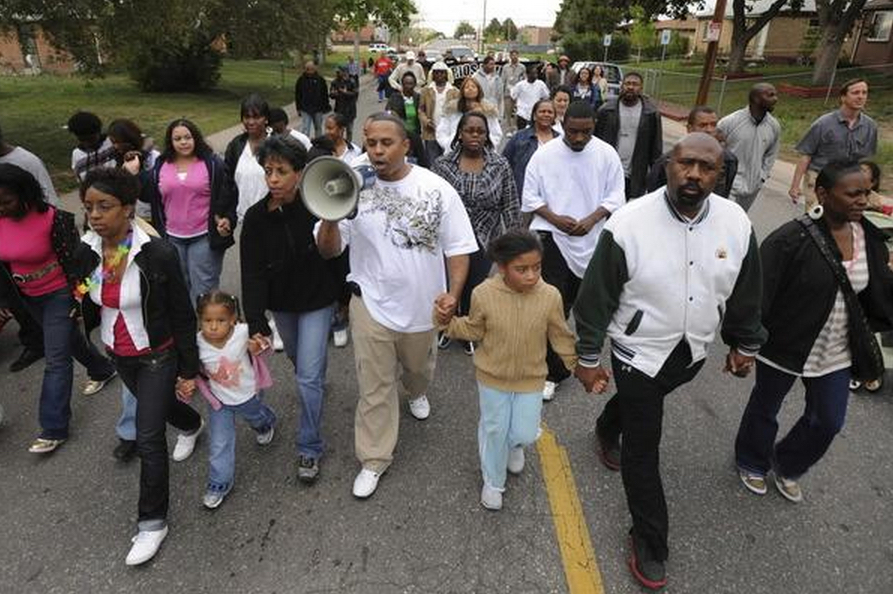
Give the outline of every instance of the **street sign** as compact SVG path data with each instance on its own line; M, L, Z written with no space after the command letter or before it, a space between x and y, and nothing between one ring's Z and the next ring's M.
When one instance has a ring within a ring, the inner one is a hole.
M672 30L666 29L661 31L661 35L660 44L666 46L670 44L672 34Z
M610 34L605 34L603 40L603 45L604 47L608 47L611 45L612 41L612 35Z
M708 28L707 32L706 41L711 42L718 42L720 38L722 27L722 22L710 22Z

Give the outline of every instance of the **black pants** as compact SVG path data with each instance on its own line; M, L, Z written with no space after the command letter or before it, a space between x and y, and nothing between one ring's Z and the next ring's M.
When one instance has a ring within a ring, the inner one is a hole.
M544 281L556 287L560 291L562 297L565 317L567 318L576 299L582 281L570 269L554 240L551 232L541 232L539 234L543 246L542 277ZM559 356L552 350L551 345L547 345L547 359L548 371L547 380L558 383L569 377L570 373Z
M663 561L668 557L668 513L659 468L659 452L662 430L664 397L681 385L691 381L705 362L691 363L691 352L687 342L683 340L674 349L656 377L652 378L612 356L612 364L617 392L607 403L597 422L597 430L604 439L615 441L622 435L621 458L621 472L629 510L633 521L633 531L637 540L646 543L655 559Z
M19 326L18 338L22 345L27 349L40 353L44 352L43 332L40 323L35 319L21 300L17 299L10 299L9 308Z
M459 307L459 315L468 315L470 308L472 290L486 280L492 267L492 262L489 258L485 249L479 246L479 250L469 255L469 270L467 279L464 286Z
M170 350L138 357L115 357L114 361L122 380L137 399L136 423L137 431L137 447L141 462L138 519L140 530L158 530L165 526L169 505L169 461L166 437L166 424L169 423L184 432L191 432L199 429L201 418L198 413L175 397L175 386L178 368L176 350Z

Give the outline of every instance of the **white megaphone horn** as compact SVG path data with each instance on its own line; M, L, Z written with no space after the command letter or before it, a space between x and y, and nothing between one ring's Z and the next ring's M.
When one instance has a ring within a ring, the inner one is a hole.
M360 192L371 185L375 178L375 171L372 167L364 166L353 168L340 159L330 156L322 156L311 161L304 169L300 185L301 197L305 206L312 214L321 219L331 221L337 221L351 216L356 210Z

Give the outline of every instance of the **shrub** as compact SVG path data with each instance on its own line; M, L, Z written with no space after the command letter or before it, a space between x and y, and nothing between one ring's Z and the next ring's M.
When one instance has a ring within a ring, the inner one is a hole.
M185 46L166 45L155 47L147 45L139 47L127 60L129 73L142 90L153 92L189 92L206 90L215 86L220 79L221 55L206 40L197 40Z
M565 53L574 61L581 61L585 60L600 61L604 58L605 50L603 43L603 35L594 33L576 34L572 33L562 37L562 45ZM612 62L628 60L630 53L631 42L628 36L614 34L612 38L612 43L608 50L608 61Z

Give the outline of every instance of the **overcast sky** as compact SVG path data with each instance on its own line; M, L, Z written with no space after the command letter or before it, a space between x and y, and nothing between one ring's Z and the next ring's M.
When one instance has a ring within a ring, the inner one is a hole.
M460 20L467 20L477 28L483 19L484 0L414 0L424 25L451 37ZM561 0L486 0L486 21L496 18L501 22L510 16L518 28L525 25L552 26Z

